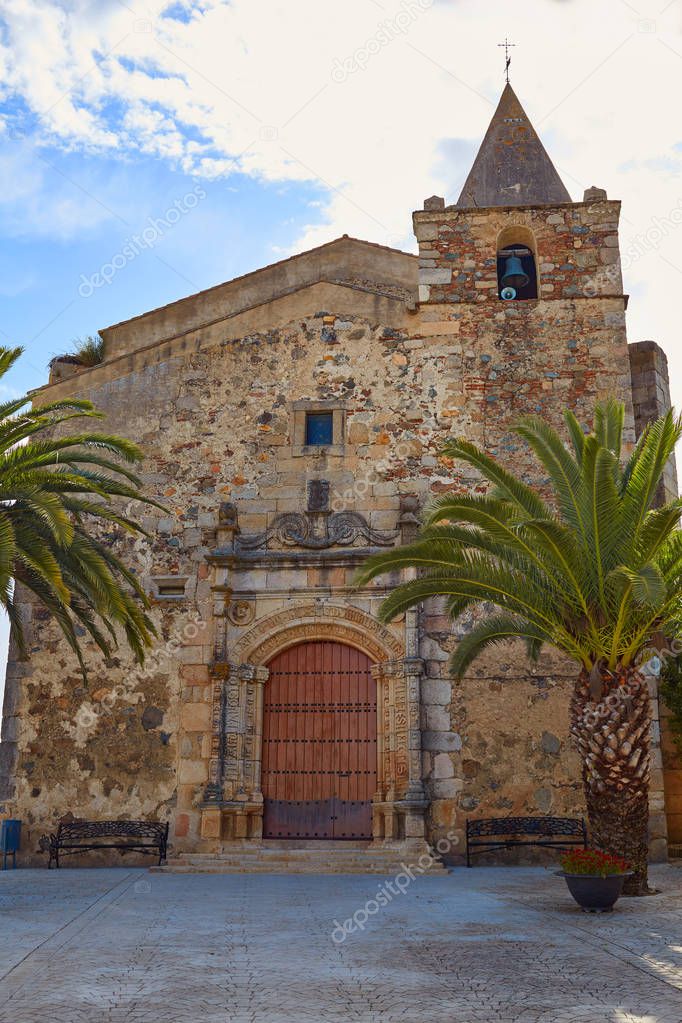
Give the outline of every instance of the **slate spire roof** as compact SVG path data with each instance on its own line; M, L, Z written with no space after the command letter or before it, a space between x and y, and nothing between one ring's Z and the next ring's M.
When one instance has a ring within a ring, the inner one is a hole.
M540 205L572 202L571 198L541 141L510 84L507 83L457 203L461 207L474 207Z

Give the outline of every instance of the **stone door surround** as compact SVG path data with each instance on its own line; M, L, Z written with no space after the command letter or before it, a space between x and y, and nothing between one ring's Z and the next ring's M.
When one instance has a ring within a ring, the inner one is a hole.
M291 607L256 622L232 648L230 661L214 661L210 668L212 696L209 777L201 807L201 836L207 846L218 849L222 841L247 840L259 841L262 837L263 798L261 788L263 689L268 680L268 664L274 656L289 647L311 640L331 640L361 649L373 662L372 673L377 683L377 790L373 800L373 837L376 842L424 840L424 813L427 806L421 776L420 688L424 665L418 657L404 657L404 649L399 637L356 606L317 602Z

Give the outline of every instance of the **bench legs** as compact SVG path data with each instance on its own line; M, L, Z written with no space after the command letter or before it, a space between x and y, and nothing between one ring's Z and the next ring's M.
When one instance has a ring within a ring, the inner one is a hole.
M158 850L158 863L160 867L166 860L168 843L167 844L168 825L166 825L165 834L161 835L155 843L151 842L137 846L126 844L112 844L96 845L86 841L79 845L66 843L65 848L65 853L86 852L112 848L121 850L139 852L154 855L154 849ZM49 854L48 869L52 868L53 860L56 869L60 868L60 839L52 834L47 848L43 847Z

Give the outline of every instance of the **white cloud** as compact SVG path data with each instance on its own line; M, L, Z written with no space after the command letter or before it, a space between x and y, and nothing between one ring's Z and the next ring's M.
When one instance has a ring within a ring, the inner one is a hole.
M51 165L33 141L19 140L0 148L0 225L4 235L17 238L48 237L62 239L71 239L91 232L114 215L110 204L116 201L109 196L112 182L103 182L99 176L83 172L78 175L78 183L66 172Z
M38 278L34 273L12 269L9 271L3 271L0 275L0 296L8 298L13 298L36 287L38 283ZM3 385L0 384L0 398L7 391L3 392Z
M151 0L133 12L118 0L5 0L0 20L5 26L0 47L0 92L18 99L38 117L34 145L43 141L92 152L150 154L188 172L213 179L238 170L267 182L310 181L326 190L323 223L302 224L296 247L309 246L346 232L394 245L411 246L410 212L434 191L453 201L502 87L502 51L497 49L501 26L508 23L509 6L501 0L346 0L342 5L328 0L244 0L173 3ZM591 183L624 200L622 232L625 244L679 204L682 136L673 104L680 91L682 48L680 3L649 19L621 0L601 0L598 19L590 0L539 0L514 7L513 82L576 200ZM626 277L637 298L630 311L631 339L654 335L670 352L674 379L682 379L682 357L674 350L678 328L676 301L682 269L682 232L670 231L659 246L633 263ZM24 180L8 184L18 202L42 189L30 167ZM56 208L58 223L68 219L69 210Z

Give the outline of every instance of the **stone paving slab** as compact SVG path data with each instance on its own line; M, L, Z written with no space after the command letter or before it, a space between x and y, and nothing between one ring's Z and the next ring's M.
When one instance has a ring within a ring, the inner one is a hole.
M682 872L674 867L656 868L652 874L664 893L647 899L623 900L611 916L584 915L573 905L562 881L541 868L479 868L457 870L443 878L402 879L404 895L377 876L158 875L135 869L0 872L0 906L3 936L0 942L0 1023L159 1023L306 1023L451 1023L680 1023L682 1019ZM356 915L353 932L336 927Z

